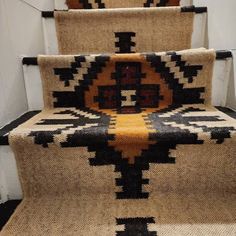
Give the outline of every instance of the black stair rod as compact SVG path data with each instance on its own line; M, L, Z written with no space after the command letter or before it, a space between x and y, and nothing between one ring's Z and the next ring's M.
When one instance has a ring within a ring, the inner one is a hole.
M202 7L188 6L184 6L186 7L181 7L181 12L195 12L197 14L206 13L207 11L207 7ZM42 11L42 17L45 18L53 18L54 16L54 11ZM60 10L63 11L68 11L66 10Z
M207 11L207 7L202 7L188 6L184 6L186 7L181 7L181 12L193 12L197 14L199 14L206 13Z
M22 60L23 65L38 65L38 62L37 57L24 57Z
M228 58L232 58L232 52L227 50L220 50L216 51L216 60L223 60Z
M42 17L45 18L53 18L54 16L54 11L42 11Z

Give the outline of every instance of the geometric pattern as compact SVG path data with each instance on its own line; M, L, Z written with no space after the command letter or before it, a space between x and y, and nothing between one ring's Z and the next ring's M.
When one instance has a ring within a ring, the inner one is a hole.
M69 9L92 9L105 8L109 10L83 10L55 13L59 52L68 56L47 56L38 58L44 93L44 108L42 112L12 132L11 137L12 146L16 155L24 193L24 200L7 228L11 229L5 235L61 235L144 236L171 235L196 235L214 233L219 211L222 218L232 217L230 210L221 206L218 196L212 195L207 204L202 200L208 197L204 194L195 202L195 192L202 188L207 191L219 188L224 193L225 187L218 187L222 184L232 189L233 175L234 171L231 164L234 148L230 146L229 155L225 151L232 140L236 138L236 121L211 106L211 80L215 53L211 50L193 50L189 51L154 53L161 50L191 48L192 24L194 13L199 13L201 9L179 7L154 9L158 7L179 6L181 0L65 0ZM200 215L197 232L193 229L196 215ZM177 227L187 227L179 233ZM209 224L209 231L201 229ZM79 52L85 54L74 56L70 55ZM188 188L192 190L189 194L183 191ZM93 54L103 52L116 54ZM179 193L170 190L177 188ZM226 156L221 159L223 151Z
M132 51L132 46L133 48L136 44L136 43L132 41L132 37L135 37L135 32L115 32L115 36L118 40L115 44L115 45L118 49L119 50L115 52L118 53L134 53L134 51Z
M115 172L119 173L120 177L116 178L116 186L120 188L116 193L116 199L144 199L149 197L149 193L142 188L149 183L149 179L143 177L143 172L149 170L151 164L175 164L175 157L171 156L170 151L176 149L179 144L200 144L209 143L222 144L227 139L229 139L236 134L236 124L228 121L219 111L210 109L203 105L197 104L195 105L184 105L180 107L170 108L159 112L136 114L146 122L143 127L137 128L136 122L133 121L137 131L134 136L123 133L118 128L114 130L111 124L115 121L109 115L90 110L67 109L58 109L50 114L50 119L46 117L35 124L30 130L29 136L33 137L35 144L41 145L46 148L48 145L53 143L63 148L74 147L88 147L89 152L95 153L95 157L91 158L89 162L91 166L97 166L110 165L115 166ZM122 117L126 116L126 122L133 118L133 114L121 114ZM148 136L146 141L144 135L143 129L146 129ZM129 145L123 145L122 140L131 144ZM136 141L137 145L130 145ZM152 127L149 133L148 126ZM50 132L48 132L48 127L50 127ZM128 131L129 125L126 125ZM64 118L68 115L68 119Z
M194 162L203 161L209 154L198 158L195 153L190 158L187 145L195 145L190 150L207 150L209 145L213 158L202 163L218 162L220 158L213 149L220 151L227 146L236 136L236 122L210 105L210 82L215 53L201 49L188 52L144 53L66 56L38 58L43 82L45 109L38 115L12 132L17 141L14 145L17 151L22 149L21 165L30 164L26 168L24 179L28 197L33 196L34 201L30 200L33 210L38 198L50 199L45 209L56 204L55 215L50 215L50 220L57 225L52 234L63 235L65 231L57 230L61 221L64 229L64 220L61 216L62 202L65 206L69 219L80 217L76 223L76 228L70 229L74 225L69 223L69 232L74 235L80 235L155 236L163 232L163 222L169 213L173 219L177 216L173 207L175 203L180 210L179 201L168 200L170 190L183 183L192 184L206 170ZM37 225L43 225L43 232L48 233L47 223L41 213L37 219ZM163 205L157 191L167 190L163 197L167 205ZM183 180L182 172L192 171L190 167L195 170ZM186 205L185 211L189 211L190 203ZM223 171L228 164L222 163ZM183 144L187 152L181 151ZM183 162L187 162L185 171L185 163L182 168ZM70 200L74 201L70 207ZM214 163L210 170L215 168ZM57 205L57 197L60 201Z
M80 108L85 107L89 108L95 106L98 102L98 109L116 109L128 114L128 110L135 112L140 112L142 108L157 108L165 104L165 106L187 104L198 104L204 102L204 98L205 88L190 86L194 85L198 74L202 69L202 65L188 65L186 61L181 58L181 56L173 52L165 55L151 54L135 54L134 58L138 58L136 62L122 61L114 56L103 55L93 56L75 56L70 68L54 68L55 74L59 76L60 80L64 82L64 87L70 87L70 81L74 81L74 88L70 91L53 91L53 95L55 99L54 107L73 107ZM86 74L83 74L81 78L76 83L75 78L79 72L88 62L89 64ZM102 77L106 68L110 68L111 63L115 64L113 71L109 74L110 78L103 79ZM86 92L94 85L99 90L94 94ZM153 73L154 70L156 78L152 81L147 77L147 73ZM98 87L96 83L102 83ZM99 82L94 83L95 79Z
M147 236L157 236L157 233L153 231L152 232L148 231L148 224L154 224L155 222L153 218L129 218L125 219L117 219L117 225L125 225L125 231L119 231L115 234L118 236L132 236L136 235Z
M89 165L94 166L112 165L119 176L114 180L119 190L115 193L117 199L147 199L150 193L144 190L144 186L149 184L149 179L143 176L144 171L148 171L151 164L175 164L175 157L171 156L171 150L176 149L178 144L197 144L210 143L221 144L227 139L231 138L236 132L236 125L229 123L221 113L206 105L209 95L208 84L205 78L207 68L204 63L190 63L184 53L178 52L168 52L166 53L153 53L135 54L97 55L89 56L83 55L71 57L68 67L56 67L52 66L51 71L56 81L57 89L49 85L49 102L46 106L52 105L51 114L37 122L28 135L34 139L35 144L40 145L46 148L53 143L63 148L76 147L87 147L89 151L95 153L95 157L89 159ZM209 52L204 51L209 64Z
M162 0L146 0L145 4L144 2L144 7L158 7L171 6L169 5L174 6L178 6L180 1L176 1Z
M137 1L129 0L125 1L117 0L90 0L66 0L66 3L69 9L88 9L107 8L114 8L139 7L155 7L174 6L179 6L180 0L135 0Z

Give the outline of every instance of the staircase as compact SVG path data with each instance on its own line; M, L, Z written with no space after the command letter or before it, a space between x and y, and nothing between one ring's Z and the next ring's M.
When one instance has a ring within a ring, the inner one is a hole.
M215 108L214 106L225 106L230 67L232 66L232 54L228 51L217 51L200 48L205 46L207 8L201 7L187 6L178 7L180 1L120 1L121 9L118 1L82 1L68 0L66 5L60 1L56 1L54 12L42 12L45 44L47 55L23 58L23 65L27 95L30 111L2 130L1 141L4 145L10 144L16 158L24 199L0 235L121 235L141 236L154 235L235 235L235 157L236 126L235 113L224 108ZM13 153L6 146L0 150L13 158ZM108 8L95 10L90 8Z

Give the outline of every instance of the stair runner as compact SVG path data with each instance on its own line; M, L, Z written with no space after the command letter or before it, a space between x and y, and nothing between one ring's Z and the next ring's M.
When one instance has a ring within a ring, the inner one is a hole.
M149 9L133 9L77 10L55 13L60 52L76 55L39 56L38 60L43 85L44 103L43 111L15 129L10 134L10 144L15 154L24 195L24 199L2 232L0 236L57 235L103 236L211 235L236 235L235 217L236 201L235 202L236 176L235 160L236 120L216 109L211 104L211 88L212 72L215 59L215 50L200 49L177 50L190 48L192 28L192 13L181 12L180 8L160 8ZM108 7L116 7L115 1L104 1ZM126 1L128 6L133 6L134 1ZM81 4L89 1L77 1ZM124 8L124 2L119 1Z
M126 1L122 0L66 0L66 5L67 5L69 9L88 9L109 8L124 8L145 7L154 7L173 6L177 6L180 4L180 0L130 0Z
M58 39L59 52L62 54L76 54L81 53L85 54L96 53L115 53L152 52L175 50L183 50L191 47L191 39L193 28L193 24L194 12L185 12L184 8L178 7L142 8L120 9L81 10L59 11L55 11L55 16Z

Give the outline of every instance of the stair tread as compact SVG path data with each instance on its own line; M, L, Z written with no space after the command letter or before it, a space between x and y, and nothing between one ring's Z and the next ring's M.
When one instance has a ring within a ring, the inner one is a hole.
M14 135L34 137L36 144L47 146L51 143L61 146L84 146L94 144L103 144L108 140L113 140L112 135L116 135L117 139L115 144L125 144L150 143L150 141L145 135L149 132L151 136L151 140L163 144L175 143L178 144L193 144L197 142L196 137L200 137L199 144L201 139L206 143L220 143L230 137L233 139L233 132L236 128L236 121L218 110L213 108L209 108L203 105L187 105L174 109L169 109L169 111L159 113L145 112L138 114L118 114L112 116L116 116L116 124L113 125L111 120L108 135L107 132L108 124L103 121L107 119L106 115L97 113L97 115L87 110L80 110L65 108L48 110L44 111L22 125L20 129L14 131Z
M8 138L10 131L11 131L31 118L40 112L41 111L29 111L25 113L0 129L0 146L3 145L9 145Z
M5 145L9 145L9 141L8 138L9 134L13 129L18 127L18 126L22 124L33 117L33 116L37 115L40 111L28 111L30 112L26 112L25 114L18 118L14 120L9 124L0 129L0 146ZM236 119L236 112L226 107L221 107L217 106L216 108L220 111L224 113L232 118Z

